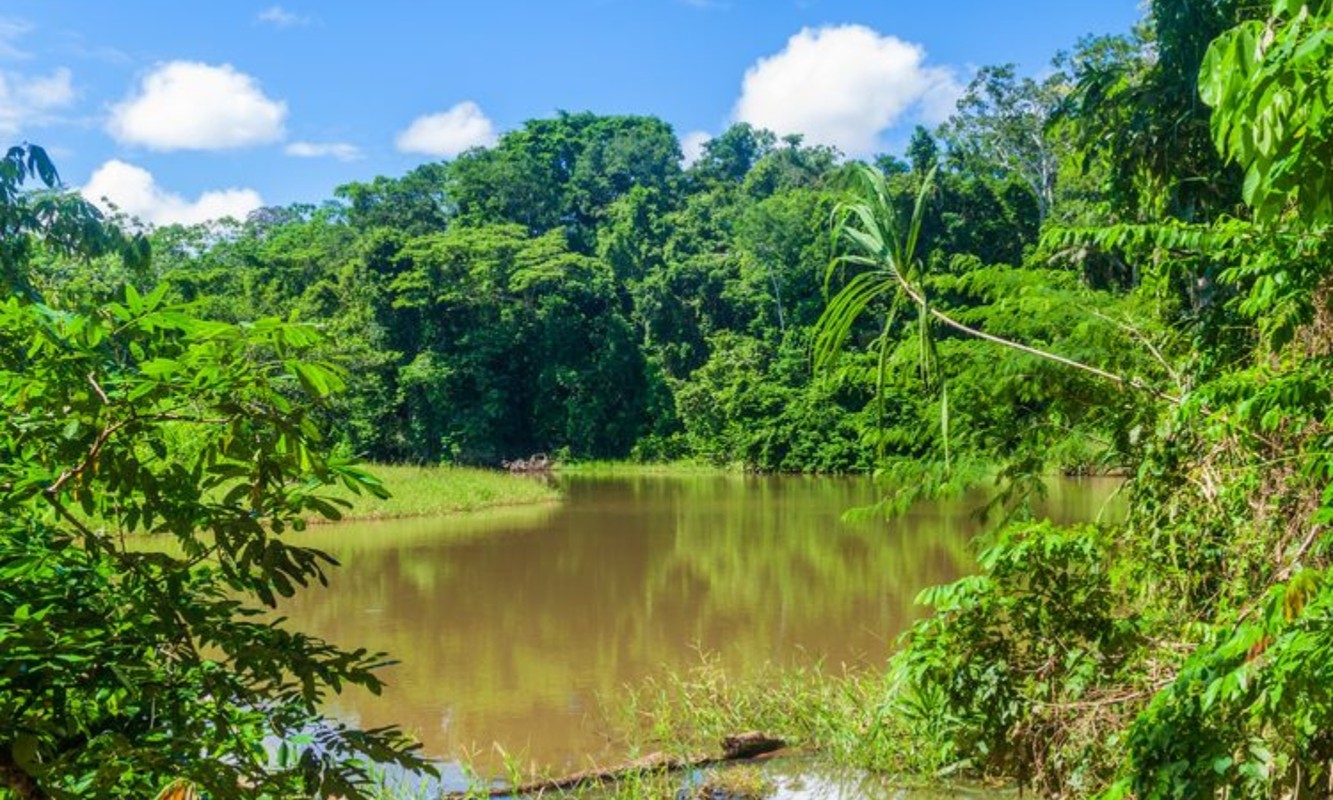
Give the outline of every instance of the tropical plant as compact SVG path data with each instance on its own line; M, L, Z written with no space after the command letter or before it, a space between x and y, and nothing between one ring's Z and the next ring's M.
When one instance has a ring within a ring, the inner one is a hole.
M1158 298L1161 320L1194 342L1195 353L1168 351L1161 359L1178 391L1153 425L1125 430L1143 439L1133 461L1128 519L1108 530L1005 531L982 556L983 574L927 595L939 614L916 627L902 656L916 695L935 699L932 734L945 740L955 765L1032 781L1050 794L1148 798L1315 796L1333 781L1333 720L1328 527L1333 515L1327 408L1333 393L1330 376L1327 221L1331 200L1324 163L1331 124L1321 105L1333 68L1324 45L1333 13L1327 4L1282 1L1264 23L1242 23L1213 42L1198 80L1204 98L1215 105L1211 126L1219 150L1247 173L1243 192L1255 219L1215 217L1188 224L1166 220L1049 233L1051 243L1116 250L1144 265L1138 295ZM1198 32L1174 30L1172 46L1185 48L1154 69L1179 70L1196 49ZM1164 3L1153 12L1165 29L1191 19L1177 3ZM1173 303L1185 279L1197 288L1187 315ZM1170 185L1206 160L1182 162L1162 176ZM1033 592L1054 577L1060 590ZM1144 76L1143 86L1180 77ZM1192 11L1217 15L1226 3Z
M1213 110L1210 129L1219 153L1244 167L1243 197L1260 222L1273 221L1293 206L1307 223L1333 222L1333 179L1327 170L1308 167L1328 163L1333 156L1333 144L1326 91L1333 46L1329 33L1333 9L1327 1L1281 0L1273 4L1271 20L1249 20L1226 31L1208 46L1198 78L1200 96Z
M836 213L835 235L846 243L847 249L828 265L825 280L826 294L841 273L856 270L837 293L831 297L815 328L814 357L817 368L831 368L861 319L872 311L883 312L872 345L877 362L873 377L881 459L885 454L884 424L891 415L888 381L899 343L910 340L919 389L935 409L939 434L933 448L911 452L913 459L888 475L892 482L911 484L911 491L899 491L889 508L901 510L911 500L932 492L956 490L967 471L951 471L953 442L958 433L950 428L956 409L951 409L949 386L950 365L941 360L941 343L959 334L1093 377L1117 387L1138 390L1148 397L1178 401L1148 378L1112 371L962 322L955 313L943 311L937 298L948 293L957 298L970 285L979 286L995 280L984 268L969 266L965 276L931 275L917 253L926 209L934 184L934 171L925 175L917 191L910 218L905 221L887 178L871 166L856 166L853 198L840 205ZM1039 480L1049 461L1032 449L1008 450L974 454L1011 462L1004 475L1025 484L1018 497L1039 489ZM1051 300L1065 305L1080 298L1058 295L1041 286L1021 289L1015 296L1042 290L1050 299L1042 307L1052 317ZM1119 338L1128 340L1134 329L1090 310L1084 316L1100 325L1124 328ZM988 315L1002 324L1013 302L1001 301ZM1048 275L1012 269L1011 276L1053 283ZM911 313L907 334L899 330L899 316ZM1081 298L1090 305L1100 298L1089 291Z
M321 337L312 327L269 319L243 325L205 321L165 301L165 287L144 295L126 285L122 300L91 308L49 306L30 292L10 292L0 303L0 663L0 792L17 798L150 796L175 785L213 797L362 796L371 760L422 769L415 747L394 730L360 731L322 719L318 709L328 693L353 684L378 690L382 654L344 650L286 626L272 611L278 599L324 577L333 559L294 540L309 517L338 517L340 504L322 491L336 482L353 491L382 493L379 483L350 463L330 458L312 412L345 382L341 369L306 359ZM14 236L38 248L50 239L76 256L99 252L104 241L124 241L83 201L62 195L49 202L76 209L85 231L69 236L19 184L34 175L55 190L58 179L41 152L31 147L0 173L0 208L9 220L7 266L21 281L28 266Z
M825 295L845 264L860 268L830 300L816 324L814 355L816 367L827 368L836 360L857 321L877 301L885 297L889 301L881 332L874 344L877 354L876 391L881 419L884 414L886 364L897 315L909 302L916 313L917 368L924 390L938 394L944 461L948 463L948 391L939 373L938 356L931 328L935 318L924 279L924 266L917 254L925 205L933 187L935 168L927 172L918 190L910 219L904 225L883 173L864 165L854 168L860 197L834 210L839 223L835 237L847 238L855 249L831 261L825 275Z

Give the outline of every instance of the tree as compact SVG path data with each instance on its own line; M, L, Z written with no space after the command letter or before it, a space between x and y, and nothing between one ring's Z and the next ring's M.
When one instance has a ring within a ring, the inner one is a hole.
M393 330L402 332L397 342L406 360L399 374L402 429L411 458L419 460L456 460L492 464L537 452L568 448L574 455L603 457L627 454L643 420L644 363L613 287L611 270L604 262L572 251L561 229L530 237L520 225L495 225L457 228L407 241L399 256L409 266L391 282Z
M1165 214L1186 222L1204 222L1219 213L1235 213L1239 196L1239 177L1235 170L1226 168L1209 135L1209 110L1198 94L1198 71L1210 42L1239 21L1255 18L1263 4L1239 0L1158 0L1150 5L1148 19L1129 43L1103 39L1086 40L1072 59L1074 88L1062 116L1074 123L1076 144L1086 165L1095 165L1106 181L1106 197L1120 217L1142 221Z
M1065 145L1049 128L1069 89L1067 76L1059 72L1039 83L1031 78L1018 79L1013 64L981 68L959 101L956 112L945 126L944 133L953 157L969 161L974 174L996 173L1000 176L1015 176L1029 188L1037 200L1040 219L1045 219L1055 202L1056 182Z
M350 183L337 188L334 195L346 203L348 220L355 228L392 227L417 235L443 229L453 213L445 188L447 170L445 164L429 163L417 167L400 178L392 179L381 176L368 183Z
M938 163L938 145L933 137L925 127L917 125L914 129L906 151L907 160L911 167L911 171L923 176L935 168Z
M1325 794L1333 778L1333 548L1333 464L1329 407L1333 392L1328 271L1333 192L1326 168L1333 126L1325 108L1333 67L1327 44L1333 13L1329 2L1162 2L1151 4L1157 53L1146 53L1110 101L1126 130L1088 127L1113 165L1133 175L1131 194L1112 189L1094 227L1047 233L1047 241L1114 249L1141 264L1143 280L1126 298L1149 308L1163 338L1124 323L1180 392L1140 419L1125 417L1110 426L1116 438L1130 445L1127 517L1111 525L1067 529L1025 523L989 537L980 557L981 573L924 594L935 614L915 627L898 662L906 707L924 710L942 760L1012 775L1051 796L1089 795L1106 798L1309 797ZM1210 313L1182 320L1166 288L1181 278L1207 284ZM1245 173L1244 210L1224 190L1233 183L1218 158L1232 159ZM1193 101L1194 71L1202 60L1198 89L1214 111L1205 121ZM1218 152L1199 150L1203 122ZM1272 14L1260 23L1242 20L1266 5Z
M352 684L378 689L383 655L339 649L271 618L276 599L324 577L333 559L290 538L311 517L338 517L338 503L325 492L335 482L353 491L383 492L377 481L351 464L330 458L312 416L314 408L344 384L340 369L305 359L320 337L311 327L265 319L244 325L205 321L166 301L165 286L144 296L127 284L122 300L89 309L51 306L29 294L11 292L0 304L0 647L0 789L20 798L154 795L172 783L185 783L213 797L363 796L369 760L425 768L412 745L392 729L361 732L321 719L318 708L327 693ZM0 214L14 222L6 233L10 269L21 278L25 266L12 237L59 244L72 258L98 252L105 241L122 240L91 207L81 208L82 234L65 236L41 214L23 221L23 209L35 203L20 185L33 176L54 189L58 180L39 150L28 148L21 167L0 172ZM83 201L63 195L50 201L75 206ZM149 533L164 536L167 544L147 544Z
M887 380L898 345L897 336L903 336L917 379L918 400L932 408L937 417L939 443L929 451L910 454L942 466L943 488L954 489L951 467L954 435L949 371L941 357L940 344L946 335L961 335L1094 377L1117 387L1138 390L1148 396L1179 402L1179 399L1131 373L1118 372L1032 345L960 320L962 315L941 310L942 289L952 289L955 294L969 282L982 285L996 277L976 268L953 283L932 274L919 254L926 207L934 188L935 172L928 173L920 184L909 218L903 215L884 175L872 167L860 165L855 172L856 183L849 199L836 210L838 236L846 242L847 250L827 266L825 284L827 293L836 279L846 281L829 300L815 327L814 356L816 365L826 370L832 365L864 316L873 315L878 333L872 345L877 363L873 371L878 421L888 415ZM1018 478L1024 493L1038 481L1045 456L1019 450L1015 462L1024 461L1025 467L1005 471L1008 477ZM926 494L942 487L921 480L919 487L899 497L915 499L917 489ZM1025 286L1018 292L1018 300L1002 305L998 316L1002 321L1008 311L1003 305L1020 306L1022 296L1033 292ZM1006 451L988 453L992 457L1007 459L1015 455ZM1035 305L1050 316L1049 301L1043 300ZM1032 275L1005 270L1021 280ZM900 334L900 316L907 330Z
M457 204L459 216L470 225L507 222L522 224L535 236L563 226L577 250L592 253L596 243L596 229L612 203L637 186L664 191L671 189L680 174L680 147L670 127L656 118L629 116L601 116L562 112L553 119L528 121L523 128L505 134L494 148L474 150L459 157L449 167L449 194Z
M1326 223L1333 221L1333 180L1324 166L1333 158L1333 131L1324 94L1332 51L1327 40L1330 11L1327 2L1275 4L1280 16L1269 22L1253 20L1234 27L1209 45L1198 80L1203 101L1215 109L1211 119L1212 137L1220 153L1245 169L1243 196L1261 221L1272 222L1292 210L1309 222Z
M772 149L757 160L746 175L742 185L743 192L754 199L761 199L784 190L801 187L811 188L819 186L833 171L838 159L838 153L834 148L822 145L807 146L803 144L803 137L798 134L789 134L781 139L782 146Z
M777 139L771 131L755 128L747 123L735 123L720 135L705 142L701 156L690 168L689 173L695 179L705 183L721 182L740 183L759 160L774 149Z
M734 225L733 240L742 257L740 276L749 296L772 304L773 313L752 324L752 328L773 331L780 337L792 325L807 329L819 315L819 275L829 256L827 239L822 235L835 202L833 195L803 188L796 188L774 194L747 206Z
M29 261L39 247L61 255L91 258L116 253L129 267L142 266L148 255L148 243L142 236L126 236L117 228L101 225L102 215L94 206L76 195L57 190L60 178L44 149L33 145L10 147L0 162L0 290L32 294L34 290ZM45 190L32 191L24 188L34 180L39 181Z

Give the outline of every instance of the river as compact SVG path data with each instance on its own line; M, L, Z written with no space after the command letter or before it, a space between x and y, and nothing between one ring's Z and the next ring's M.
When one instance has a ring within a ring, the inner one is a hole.
M498 769L504 753L526 765L558 772L616 760L621 755L606 735L597 710L628 687L667 670L686 671L708 657L737 678L755 674L767 664L882 665L896 636L923 612L913 601L923 587L952 580L970 570L979 496L919 505L893 523L842 521L845 510L873 502L875 491L867 480L794 477L564 478L567 499L558 505L509 509L459 517L315 527L301 542L330 552L342 562L327 588L313 588L284 603L282 611L299 628L345 646L387 651L401 662L384 672L389 685L379 698L360 692L336 698L327 711L363 726L398 724L423 742L425 753L449 763L465 759L484 771ZM1055 482L1042 511L1060 522L1096 518L1115 485L1105 480Z

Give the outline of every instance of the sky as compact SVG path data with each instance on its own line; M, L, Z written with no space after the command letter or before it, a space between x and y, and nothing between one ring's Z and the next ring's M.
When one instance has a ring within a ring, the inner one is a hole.
M1081 35L1126 32L1141 16L1140 0L878 0L433 0L222 2L7 0L0 2L0 141L38 143L49 150L66 185L150 223L196 222L270 205L324 202L339 184L401 174L424 162L451 158L471 147L492 145L502 133L558 111L656 115L675 127L688 160L708 138L739 120L837 147L851 158L901 150L914 125L940 123L979 66L1014 62L1021 74L1040 76L1058 50L1071 48Z

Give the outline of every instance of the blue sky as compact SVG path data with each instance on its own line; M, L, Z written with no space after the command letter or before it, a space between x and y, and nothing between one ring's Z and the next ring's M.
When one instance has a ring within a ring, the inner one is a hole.
M1039 74L1057 50L1069 48L1081 34L1124 32L1140 17L1138 0L939 0L935 2L815 0L547 0L321 2L71 2L64 0L11 0L0 7L0 131L8 140L41 143L51 151L66 183L112 199L150 222L194 221L263 204L322 201L341 183L401 173L425 161L438 160L556 110L649 114L664 118L693 146L740 118L837 146L852 156L899 149L913 124L938 121L977 65L1015 62L1025 74Z

